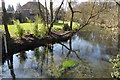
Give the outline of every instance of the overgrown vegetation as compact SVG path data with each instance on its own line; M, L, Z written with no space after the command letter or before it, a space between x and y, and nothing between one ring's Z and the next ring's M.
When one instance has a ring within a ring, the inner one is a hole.
M47 74L48 74L53 77L59 78L63 75L62 74L74 68L78 63L75 61L68 60L63 62L59 65L54 64L56 63L50 63L52 64L48 65Z
M25 31L26 32L30 31L28 32L34 34L34 29L33 31L35 23L20 23L20 25ZM58 21L60 22L54 23L54 28L53 26L52 31L61 31L63 27L63 25L62 21ZM13 25L8 25L8 28L11 36L14 37L16 36L15 32L16 34L16 29L15 24ZM44 27L43 23L40 23L39 21L38 26L38 30L41 31L42 29L46 31L47 29L47 27ZM73 22L73 29L78 28L79 28L78 25L77 23L77 26L75 22ZM1 29L4 30L4 29L3 25L0 25ZM69 22L65 21L65 24L69 24ZM45 33L46 33L46 32L45 31Z
M77 62L68 60L69 61L66 61L61 64L62 68L61 68L57 71L60 72L66 70L67 68L71 68L76 66L77 64Z
M114 78L120 78L120 55L116 55L118 56L114 59L110 59L110 61L113 65L113 69L115 71L111 73L111 76Z
M63 26L63 30L66 31L70 30L70 28L68 24L64 24Z
M32 21L27 17L26 16L26 21L27 23L31 23Z
M47 28L42 22L41 18L37 15L36 17L35 15L35 19L33 32L35 36L44 37L47 32ZM40 28L38 28L38 27L41 22Z
M20 22L21 21L17 20L15 21L14 22L14 23L17 29L17 32L15 33L18 37L22 38L24 36L25 30L21 27Z

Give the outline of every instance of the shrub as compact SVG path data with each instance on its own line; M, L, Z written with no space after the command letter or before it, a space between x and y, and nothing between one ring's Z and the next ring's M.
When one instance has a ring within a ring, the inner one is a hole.
M43 37L46 35L47 31L47 27L46 27L43 25L42 24L39 30L39 33L40 35L38 36Z
M21 38L24 36L25 30L20 26L20 22L21 21L18 20L14 21L15 26L16 25L17 30L16 35Z
M39 32L38 28L38 24L36 23L35 22L33 31L35 36L39 36L38 33Z
M45 35L47 31L47 27L45 27L42 21L38 15L35 17L34 27L33 31L35 36L44 37L44 35ZM40 27L39 28L39 23L41 23Z
M110 61L113 65L113 69L115 71L111 73L111 76L115 78L120 78L120 55L116 55L118 56L114 59L110 59Z
M71 30L70 29L70 28L68 24L64 24L63 29L65 31Z
M26 21L27 23L31 23L32 21L27 17L26 16Z

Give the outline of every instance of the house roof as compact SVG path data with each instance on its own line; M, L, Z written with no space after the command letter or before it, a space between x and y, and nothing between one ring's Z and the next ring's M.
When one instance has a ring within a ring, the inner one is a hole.
M29 2L27 3L17 10L17 11L26 10L32 10L30 9L34 10L38 10L38 2ZM45 9L44 6L40 3L41 8L44 9Z

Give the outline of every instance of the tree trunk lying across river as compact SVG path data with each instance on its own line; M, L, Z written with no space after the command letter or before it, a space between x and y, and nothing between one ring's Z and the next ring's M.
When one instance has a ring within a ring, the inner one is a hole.
M53 44L59 42L68 40L73 34L73 32L66 31L62 32L64 31L60 32L51 33L51 34L44 37L45 38L34 37L30 36L32 37L28 36L24 37L22 39L20 38L19 38L15 37L17 38L12 38L12 40L13 41L9 42L8 47L8 54L11 54L9 55L13 54L23 51L31 50L35 48L40 46L44 46L48 44ZM3 55L5 54L5 49L3 45L3 51L2 49L3 53L2 51Z

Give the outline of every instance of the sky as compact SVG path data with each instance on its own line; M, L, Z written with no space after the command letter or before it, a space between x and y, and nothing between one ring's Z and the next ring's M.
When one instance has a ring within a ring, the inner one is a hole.
M26 3L30 1L33 1L33 0L4 0L6 4L5 5L6 5L6 9L10 3L10 5L14 5L14 8L16 8L17 4L20 3L21 5L24 5ZM54 6L54 8L59 6L62 0L53 0L54 4L53 6ZM79 2L87 1L87 0L74 0ZM45 0L39 0L44 5L44 2ZM47 0L47 5L49 5L50 0ZM0 0L0 3L1 3L1 0ZM1 7L1 4L0 4L0 7ZM38 0L36 0L37 2ZM67 0L64 1L67 1ZM49 6L48 7L49 7Z
M21 5L24 5L26 3L30 1L33 1L33 0L4 0L6 4L6 9L10 3L10 5L14 5L14 8L16 8L16 5L19 3L20 3ZM56 7L57 6L58 7L60 5L60 3L62 0L53 0L54 3L54 7ZM80 2L85 2L85 1L88 1L88 0L74 0L80 3ZM44 5L44 2L45 0L39 0ZM48 5L49 4L50 0L46 0ZM2 0L0 0L0 7L1 7L1 2ZM112 1L112 0L106 0L106 1ZM89 1L94 1L94 0L89 0ZM101 1L105 1L105 0L101 0ZM120 0L116 0L116 1L120 1ZM36 0L37 2L38 0ZM66 2L67 0L65 0ZM96 1L97 1L97 0ZM98 0L99 1L99 0ZM49 7L49 6L48 6Z

